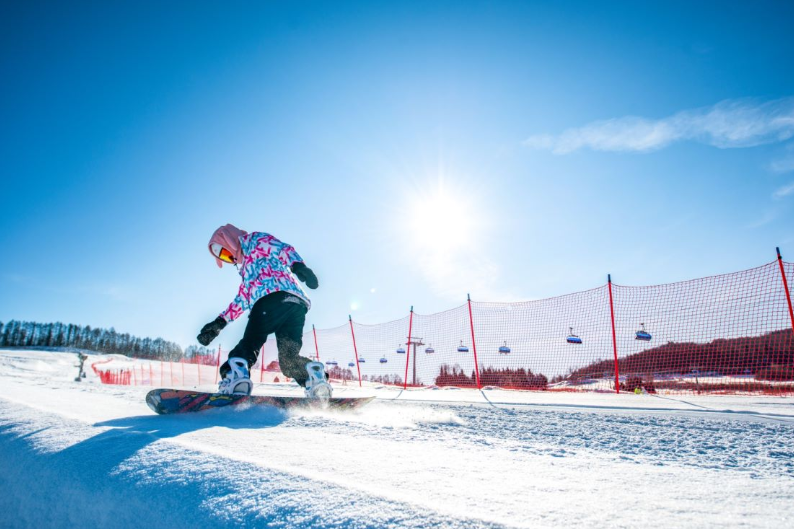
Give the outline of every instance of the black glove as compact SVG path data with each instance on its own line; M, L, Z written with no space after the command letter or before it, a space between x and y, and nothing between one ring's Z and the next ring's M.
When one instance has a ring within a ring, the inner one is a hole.
M228 324L220 315L215 320L205 325L197 337L198 342L204 346L208 346L218 335L223 328Z
M295 262L291 267L292 272L311 289L316 289L319 285L318 280L313 271L302 262Z

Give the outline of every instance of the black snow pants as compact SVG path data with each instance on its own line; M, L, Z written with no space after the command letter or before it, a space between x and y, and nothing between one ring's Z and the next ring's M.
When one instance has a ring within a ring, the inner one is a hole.
M275 292L257 300L251 309L248 322L242 340L229 352L229 357L244 358L248 363L249 369L256 361L261 348L266 341L269 334L274 333L277 341L278 359L281 371L285 376L295 379L301 386L305 386L308 376L305 365L313 360L299 355L302 345L303 329L308 308L303 300L291 294L283 292ZM226 361L220 368L222 378L231 368Z

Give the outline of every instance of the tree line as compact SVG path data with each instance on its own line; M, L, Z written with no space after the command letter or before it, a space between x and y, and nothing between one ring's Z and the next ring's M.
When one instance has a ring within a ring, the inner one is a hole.
M361 380L388 385L403 385L403 378L397 374L385 375L362 375ZM345 368L341 368L338 366L327 368L328 376L333 379L351 381L358 380L358 375L353 373L352 369Z
M187 358L215 356L215 352L208 348L190 345L185 352L178 344L159 338L142 338L125 333L119 333L114 328L106 329L58 322L50 323L12 320L6 323L0 322L0 347L67 347L111 354L119 354L137 358L177 361Z
M539 390L547 390L548 380L544 374L534 373L529 369L521 368L503 368L485 367L481 365L479 375L481 386L491 386L507 388ZM435 380L436 386L476 387L476 374L473 370L470 377L459 365L450 366L446 364L442 364L439 369L439 373Z

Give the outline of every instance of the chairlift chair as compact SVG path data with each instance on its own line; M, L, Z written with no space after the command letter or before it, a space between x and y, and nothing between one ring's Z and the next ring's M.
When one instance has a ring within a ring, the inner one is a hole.
M652 338L651 334L645 331L644 327L644 323L640 323L641 329L635 332L635 339L638 340L646 341L650 341Z
M387 358L385 356L383 357L378 361L382 364L384 364L388 362Z
M573 334L573 328L569 326L569 334L566 339L567 342L573 344L582 344L582 339L578 336Z
M510 347L507 346L506 341L505 341L503 346L500 346L498 350L500 354L509 354L512 352L511 351Z
M457 351L460 352L469 352L469 350L467 346L463 344L463 342L461 339L460 345L457 347Z
M351 368L356 366L355 362L351 361L348 364L349 368L350 366Z
M397 354L405 354L406 352L406 351L402 346L398 345L398 349L396 351Z
M338 364L337 361L333 360L330 360L326 361L326 363L327 366L331 366L335 367L339 365Z
M430 346L425 349L425 353L428 354L433 354L435 351L432 346L432 343Z

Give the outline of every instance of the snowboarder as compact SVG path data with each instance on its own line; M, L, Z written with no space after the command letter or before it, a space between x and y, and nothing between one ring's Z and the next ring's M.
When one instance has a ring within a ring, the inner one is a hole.
M215 257L218 267L222 267L224 263L236 266L242 279L238 294L226 310L213 321L204 326L196 339L206 347L229 322L233 321L250 309L249 319L242 340L230 351L228 360L220 368L221 381L218 392L224 394L241 394L250 395L252 388L249 372L269 334L276 333L278 358L281 371L305 388L307 397L329 399L332 393L323 364L299 355L306 313L310 307L310 301L296 279L300 280L313 290L318 287L317 277L292 246L267 233L261 232L248 233L228 223L214 231L208 245L210 253Z

